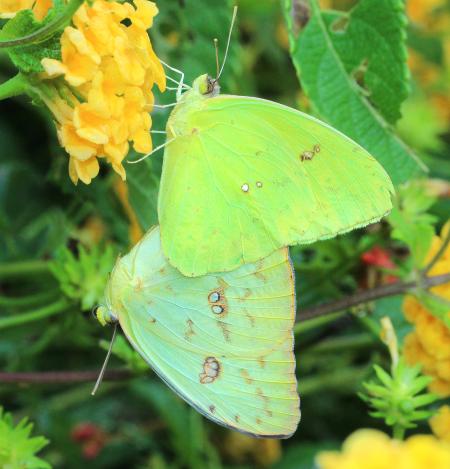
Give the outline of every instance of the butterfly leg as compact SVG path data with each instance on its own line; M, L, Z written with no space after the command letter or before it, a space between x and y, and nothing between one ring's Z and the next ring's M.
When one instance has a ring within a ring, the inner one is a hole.
M170 70L174 71L174 72L179 74L181 78L179 83L176 95L177 99L178 102L181 97L182 90L184 83L184 76L185 76L183 72L173 67L172 67L166 63L164 61L160 60L162 64L168 68Z

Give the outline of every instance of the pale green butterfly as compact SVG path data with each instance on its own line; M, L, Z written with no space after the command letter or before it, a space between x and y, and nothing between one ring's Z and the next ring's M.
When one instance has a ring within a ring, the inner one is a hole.
M295 315L294 275L287 248L276 250L267 257L253 264L246 264L231 272L206 275L194 278L186 277L168 263L161 249L159 228L154 228L125 256L118 260L108 282L105 293L107 307L98 307L96 315L102 324L118 322L131 344L169 386L197 410L218 424L255 436L278 438L287 438L296 430L300 417L293 349L293 326Z
M158 204L159 219L163 249L169 261L186 276L197 276L216 271L230 271L246 263L254 262L282 247L325 239L377 221L391 210L393 187L389 177L381 166L366 150L338 131L318 120L294 109L264 99L226 95L220 96L218 82L203 74L195 80L191 89L180 96L167 122L167 135Z

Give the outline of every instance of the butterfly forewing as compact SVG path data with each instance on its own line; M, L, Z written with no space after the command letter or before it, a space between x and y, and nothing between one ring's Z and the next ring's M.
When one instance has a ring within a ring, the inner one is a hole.
M228 96L220 96L205 100L203 107L194 110L188 116L185 135L178 137L166 147L159 199L159 212L163 248L170 262L183 273L190 276L202 275L208 272L233 270L240 265L258 260L283 246L310 242L334 236L378 220L391 210L392 183L380 164L361 147L334 129L319 121L296 110L263 99Z
M293 273L286 248L278 250L259 262L245 265L232 272L193 278L185 277L168 263L161 251L159 229L154 229L126 256L119 260L112 276L109 302L114 313L118 316L122 329L134 347L169 386L204 415L218 423L252 435L272 437L286 437L294 432L299 420L299 403L295 373L292 330L295 312L295 302Z

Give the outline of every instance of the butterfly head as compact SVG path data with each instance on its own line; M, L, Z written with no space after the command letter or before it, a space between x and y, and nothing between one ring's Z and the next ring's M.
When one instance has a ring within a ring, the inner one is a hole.
M205 74L196 78L193 83L192 87L195 92L206 97L212 97L218 95L220 92L220 87L218 81L210 76Z
M108 308L106 306L101 305L97 307L93 310L93 314L98 321L99 321L101 325L105 326L107 324L115 324L119 321L118 320L117 316Z

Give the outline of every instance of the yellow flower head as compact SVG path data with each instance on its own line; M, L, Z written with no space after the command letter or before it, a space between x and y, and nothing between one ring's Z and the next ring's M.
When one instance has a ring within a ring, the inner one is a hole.
M48 11L52 5L52 0L0 0L0 18L8 19L13 17L20 11L28 9L32 9L37 20L41 20L45 17Z
M431 418L429 422L432 430L435 435L440 439L450 444L450 406L445 405L440 407L437 413Z
M152 121L150 115L154 101L151 89L156 84L162 92L165 88L165 76L163 68L152 48L147 31L158 11L155 4L147 0L135 0L133 4L97 0L90 6L83 4L72 18L73 25L66 28L61 38L61 61L46 58L41 61L46 73L43 78L50 79L62 76L78 99L72 102L72 112L63 116L54 113L60 142L69 154L69 174L74 184L80 180L87 184L98 174L99 168L97 158L106 158L116 172L125 180L125 171L122 164L131 144L138 153L149 153L152 148L150 129Z
M366 429L360 429L349 436L344 443L341 451L327 451L319 453L316 458L316 463L319 469L412 469L447 469L450 465L450 446L429 435L415 435L403 442L389 438L386 434L376 430Z
M403 305L403 310L406 317L415 326L415 330L406 337L404 343L404 353L406 361L411 364L421 363L424 373L434 378L429 387L431 391L443 397L450 396L450 330L443 322L433 315L413 296L406 296ZM450 245L434 265L430 272L432 276L446 273L450 271ZM439 250L450 226L448 223L443 229L440 237L435 237L425 262L429 262ZM432 287L432 293L450 301L450 283Z

